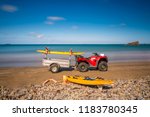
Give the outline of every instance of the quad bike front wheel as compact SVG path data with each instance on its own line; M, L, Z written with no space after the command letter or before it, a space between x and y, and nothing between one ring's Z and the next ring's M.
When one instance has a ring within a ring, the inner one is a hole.
M108 70L108 66L106 61L101 61L98 65L98 69L101 71L107 71Z
M82 62L78 65L77 69L81 72L85 72L88 71L88 64L84 62Z

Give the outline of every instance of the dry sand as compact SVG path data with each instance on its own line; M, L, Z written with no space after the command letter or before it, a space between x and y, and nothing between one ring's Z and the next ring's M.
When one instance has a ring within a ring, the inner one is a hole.
M140 79L145 77L150 76L150 62L125 62L123 63L109 63L109 70L106 72L101 72L97 70L90 70L87 72L80 72L75 70L65 69L58 73L51 73L48 69L47 67L26 67L0 68L0 86L5 86L9 88L15 88L22 87L33 84L40 84L44 82L45 80L50 79L54 79L58 81L62 81L63 74L64 75L76 75L94 77L102 77L105 79L113 79L111 80L120 79Z

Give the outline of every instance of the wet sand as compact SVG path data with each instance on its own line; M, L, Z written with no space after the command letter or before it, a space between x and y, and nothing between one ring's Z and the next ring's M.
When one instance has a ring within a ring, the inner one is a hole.
M58 81L62 81L63 74L64 75L76 75L94 77L101 77L105 79L119 80L126 79L141 79L145 77L149 77L150 75L150 62L122 62L118 63L108 63L109 67L108 71L107 72L103 72L96 70L93 69L88 71L89 72L80 72L75 70L69 69L64 69L58 73L51 73L48 69L47 67L16 67L0 68L0 86L5 86L9 88L17 88L27 86L33 84L40 84L44 82L45 80L50 79L54 79Z

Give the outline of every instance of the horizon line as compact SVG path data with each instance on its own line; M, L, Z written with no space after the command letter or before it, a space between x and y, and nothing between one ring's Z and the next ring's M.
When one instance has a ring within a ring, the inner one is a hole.
M71 44L67 43L62 44L56 43L53 44L47 43L49 45L107 45L105 44L110 45L108 44L113 45L113 44L116 45L121 45L119 44L123 45L127 45L129 43L122 44L124 43L108 43L110 44L106 43L98 44L92 43L94 44L90 44L80 43L82 44L74 43L75 44L69 43ZM25 43L18 44L20 43L16 44L14 43L6 43L4 44L0 44L1 45L46 45L46 43L37 44L35 43L31 44ZM146 44L150 44L150 43L141 43L138 45Z

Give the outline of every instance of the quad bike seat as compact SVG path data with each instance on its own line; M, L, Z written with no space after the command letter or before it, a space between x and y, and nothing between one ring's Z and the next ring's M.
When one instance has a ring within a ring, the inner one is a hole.
M99 54L98 53L94 53L93 52L94 56L99 56Z

